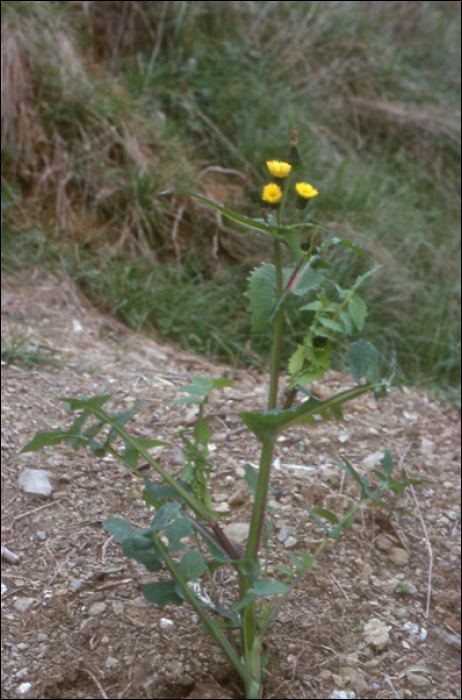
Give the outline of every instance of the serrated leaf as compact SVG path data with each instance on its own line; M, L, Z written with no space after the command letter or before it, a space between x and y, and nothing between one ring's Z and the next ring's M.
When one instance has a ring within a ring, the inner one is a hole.
M391 476L393 468L393 458L391 453L390 450L386 449L384 455L384 456L380 461L381 464L384 471L387 475L387 476Z
M294 377L299 374L303 368L304 363L305 359L305 349L303 345L300 345L293 354L290 359L288 365L288 370L291 376Z
M350 298L348 304L348 309L355 325L358 330L362 330L367 314L367 307L363 300L355 292Z
M343 330L342 326L337 322L327 318L321 317L320 316L319 321L323 326L324 326L336 332L342 332ZM319 335L323 335L320 332Z
M252 316L252 331L261 331L270 320L276 308L277 301L276 294L276 275L274 265L264 263L259 267L254 269L250 276L250 281L249 290L244 294L250 299L250 309Z

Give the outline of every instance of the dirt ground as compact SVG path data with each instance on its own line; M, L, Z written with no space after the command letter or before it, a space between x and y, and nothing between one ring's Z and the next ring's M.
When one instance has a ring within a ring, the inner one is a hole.
M125 558L100 521L120 513L135 527L146 527L153 514L140 497L144 483L112 458L97 459L89 452L61 446L33 453L18 454L37 431L69 426L70 419L58 397L94 396L111 387L110 409L120 409L141 400L146 402L127 428L139 436L171 440L172 446L159 450L157 460L173 473L184 461L180 438L169 433L194 424L192 407L169 403L192 374L235 379L234 387L217 394L207 413L211 416L214 506L223 509L222 524L248 522L251 496L243 481L244 463L258 464L259 444L247 430L239 431L239 411L264 409L267 378L251 371L215 366L135 333L94 309L71 281L37 274L2 277L2 338L9 342L27 332L31 348L35 342L52 351L60 366L50 371L29 371L19 363L2 366L2 698L241 698L239 681L211 637L203 635L201 623L189 606L156 608L144 599L139 586L166 575L148 573L140 564ZM335 547L328 546L318 560L319 568L307 574L267 634L265 648L270 654L264 698L460 698L460 415L423 392L404 390L378 402L368 395L345 406L344 421L299 427L279 441L271 482L277 491L271 499L274 541L269 549L269 570L281 563L290 564L289 552L313 551L322 534L301 504L327 507L340 514L357 496L356 486L335 464L343 453L363 475L376 466L386 447L393 453L396 474L430 477L435 483L406 490L394 503L410 511L398 523L379 519L374 509L366 507ZM32 496L21 489L17 479L26 468L49 471L53 492L49 497ZM333 372L313 392L324 398L353 384L349 377ZM231 600L237 589L232 569L217 575L217 587L225 600ZM210 592L204 578L201 594ZM14 563L3 547L19 558Z

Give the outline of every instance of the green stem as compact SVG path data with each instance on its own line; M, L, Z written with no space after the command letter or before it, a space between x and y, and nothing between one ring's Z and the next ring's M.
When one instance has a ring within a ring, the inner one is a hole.
M260 459L260 464L250 527L246 553L246 558L253 559L257 562L257 557L260 541L266 504L270 473L276 435L271 435L264 440Z
M251 670L247 667L247 663L243 664L236 653L232 645L224 634L220 630L217 623L213 621L205 611L200 603L185 581L177 570L177 568L169 554L166 546L158 536L152 535L155 543L164 558L165 563L172 576L181 589L184 596L191 605L202 621L207 631L213 636L225 655L244 683L246 691L246 698L249 700L257 700L260 698L261 684L261 672L255 677Z
M282 337L284 313L284 302L282 301L275 316L273 335L273 341L269 392L267 409L270 410L276 408L281 359ZM276 274L276 298L278 304L283 294L282 257L280 242L274 238L274 258Z

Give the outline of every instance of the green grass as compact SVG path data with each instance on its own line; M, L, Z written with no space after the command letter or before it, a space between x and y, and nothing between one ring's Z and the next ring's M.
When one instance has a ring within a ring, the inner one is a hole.
M90 297L133 327L157 334L170 343L228 362L260 365L254 353L266 355L269 340L252 338L246 308L245 281L256 260L269 254L267 243L250 235L234 257L229 255L229 231L218 231L218 256L210 257L219 224L211 213L177 197L156 198L155 193L170 188L186 188L206 193L211 186L236 194L243 213L258 214L242 195L246 185L264 185L267 159L285 157L292 128L297 128L305 178L321 192L310 205L309 217L339 236L348 236L360 243L382 267L363 290L370 310L365 332L384 357L395 353L408 381L454 395L460 376L460 3L289 2L279 3L131 3L125 20L115 3L91 3L89 15L82 14L80 2L2 3L6 104L2 119L2 267L10 270L34 264L64 266ZM331 257L341 284L348 284L363 267L352 255L335 251ZM308 315L289 309L292 337L286 339L284 353L287 358L309 321ZM231 169L237 173L218 173L209 166Z

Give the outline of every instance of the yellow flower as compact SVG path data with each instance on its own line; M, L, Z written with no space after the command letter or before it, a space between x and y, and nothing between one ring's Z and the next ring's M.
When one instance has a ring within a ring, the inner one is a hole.
M278 184L270 183L264 187L263 192L262 199L266 202L273 206L277 205L281 199L282 195L282 191Z
M304 199L308 199L318 195L318 191L309 184L307 183L297 183L295 186L296 190L300 197Z
M279 179L283 179L287 177L291 170L292 166L285 162L278 161L272 160L274 161L267 161L267 166L270 172L274 178Z

